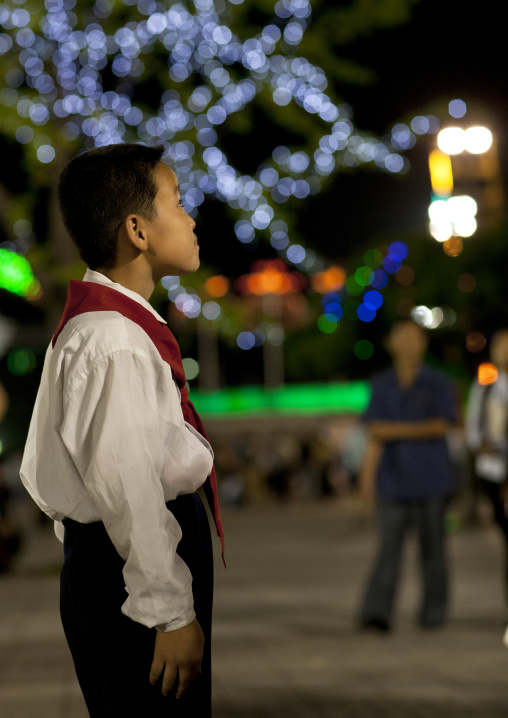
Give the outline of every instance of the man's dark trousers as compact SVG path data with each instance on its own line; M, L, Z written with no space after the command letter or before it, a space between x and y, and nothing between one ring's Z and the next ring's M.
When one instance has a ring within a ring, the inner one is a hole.
M504 536L505 552L505 571L504 575L505 581L505 597L508 602L508 518L505 507L505 502L506 482L499 483L480 478L479 481L480 489L489 499L492 505L494 522L496 523Z
M377 518L380 546L371 577L368 584L361 610L360 621L364 624L380 621L390 625L397 584L404 541L407 531L413 527L417 533L420 546L423 588L423 594L418 620L420 625L429 627L441 625L446 619L447 609L447 576L444 521L446 500L441 498L400 501L392 500L378 500Z
M213 580L213 559L209 526L205 510L198 496L194 494L179 497L167 505L182 528L182 538L177 550L189 568L193 577L194 608L205 637L205 652L201 672L182 699L177 701L172 697L162 697L161 681L154 687L148 682L157 629L149 629L123 615L120 610L127 597L122 571L124 562L116 551L102 523L80 524L65 518L64 561L61 579L61 615L65 633L73 658L78 678L91 718L126 718L130 716L141 716L173 718L211 718L211 657L210 653Z

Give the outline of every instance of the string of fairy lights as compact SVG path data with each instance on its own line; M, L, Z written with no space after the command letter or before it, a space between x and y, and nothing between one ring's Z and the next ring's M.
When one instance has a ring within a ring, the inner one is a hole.
M382 173L399 174L407 172L410 163L402 153L414 146L419 135L437 132L440 123L434 116L417 116L410 124L396 123L387 139L380 139L356 128L349 105L338 103L326 92L329 84L325 72L297 52L313 15L309 0L278 0L269 22L253 37L241 38L228 25L235 7L244 0L197 0L172 4L169 9L156 0L97 1L87 8L77 0L46 0L35 10L24 0L9 0L0 5L0 61L5 69L5 86L0 92L0 103L5 110L0 129L34 153L38 164L51 165L61 144L83 139L87 148L128 141L164 142L167 156L178 174L183 203L194 217L208 194L227 204L239 216L233 228L238 241L248 245L258 237L266 238L283 261L310 275L322 270L326 263L300 239L294 240L284 218L284 204L291 198L302 201L320 191L323 181L342 169L374 164ZM262 94L280 108L293 103L319 120L324 131L315 146L295 149L276 145L251 175L237 170L220 141L220 128L234 113L239 113ZM371 322L382 301L379 291L390 270L385 266L400 256L395 249L367 264L349 277L343 291L358 295L369 287L358 310L358 319ZM163 92L157 112L149 111L135 97L140 78L150 72L153 53L164 56L172 88ZM196 293L188 292L170 277L165 279L169 297L185 315L215 321L221 317L213 301L206 311ZM15 238L8 248L24 255L33 241L26 218L15 231ZM331 298L319 320L319 329L330 332L340 318ZM115 90L104 90L105 71L119 78ZM106 31L107 21L119 15L113 32ZM189 92L190 78L200 78L201 83ZM122 7L129 8L128 21L120 20Z

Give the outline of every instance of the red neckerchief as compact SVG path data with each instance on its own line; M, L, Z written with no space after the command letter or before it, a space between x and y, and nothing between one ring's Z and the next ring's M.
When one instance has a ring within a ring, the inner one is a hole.
M181 408L185 420L207 439L208 438L200 417L188 397L188 391L178 343L167 325L158 321L150 311L134 300L112 288L97 283L70 280L65 308L52 340L52 346L54 347L60 333L70 319L82 313L102 311L115 311L139 325L151 339L163 360L169 364L181 396ZM218 500L215 470L213 466L211 473L204 484L204 488L221 542L223 561L224 559L224 536Z

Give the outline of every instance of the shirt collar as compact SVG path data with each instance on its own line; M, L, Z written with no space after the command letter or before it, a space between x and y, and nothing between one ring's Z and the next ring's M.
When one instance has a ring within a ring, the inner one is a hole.
M95 283L112 288L113 289L135 301L151 312L158 321L167 324L167 321L162 318L149 303L138 293L128 289L122 285L114 282L101 273L87 268L87 270L82 281Z

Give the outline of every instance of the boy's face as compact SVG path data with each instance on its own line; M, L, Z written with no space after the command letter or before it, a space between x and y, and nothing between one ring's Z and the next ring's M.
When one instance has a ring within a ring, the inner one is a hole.
M159 281L165 275L179 275L196 271L200 265L198 241L194 232L195 222L186 212L181 203L177 179L175 173L164 163L160 162L155 173L155 179L158 189L155 201L156 215L153 220L144 220L143 226L148 242L147 259L151 265L155 282Z

